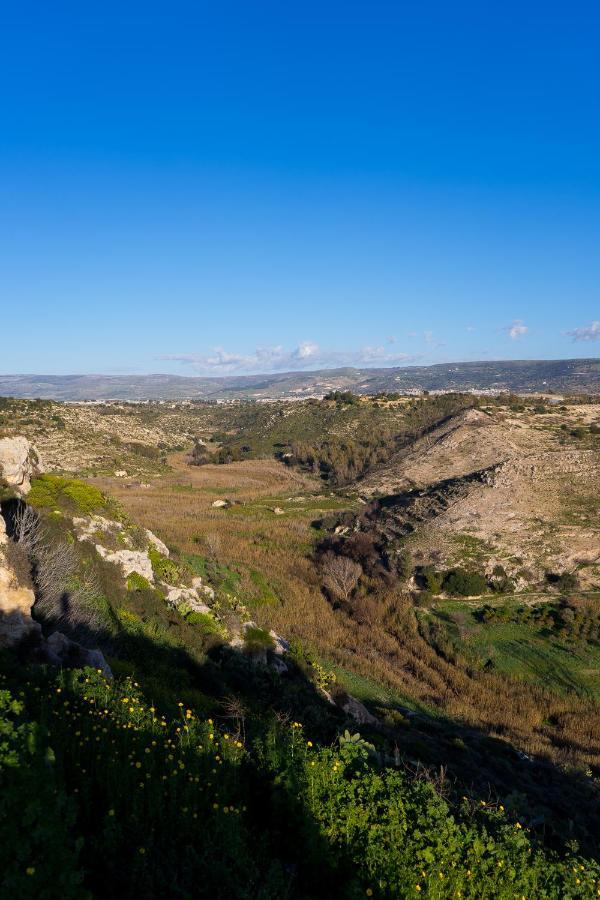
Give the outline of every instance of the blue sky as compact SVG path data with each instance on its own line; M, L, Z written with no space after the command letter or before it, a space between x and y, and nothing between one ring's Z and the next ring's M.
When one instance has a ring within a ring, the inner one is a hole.
M468 359L597 356L600 342L600 6L592 3L331 2L265 3L4 3L0 0L0 303L3 334L1 372L224 374L344 365L372 366Z

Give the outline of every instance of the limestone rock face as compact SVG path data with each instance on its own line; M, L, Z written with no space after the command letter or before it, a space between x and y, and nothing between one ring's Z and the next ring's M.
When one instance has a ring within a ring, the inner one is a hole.
M120 566L125 577L135 572L150 582L155 582L149 551L154 548L164 557L169 557L169 551L165 544L149 530L143 529L143 543L147 541L147 550L136 549L135 531L122 523L96 514L90 516L73 518L73 523L78 541L88 541L95 544L95 549L101 557ZM95 542L100 540L105 541L109 546ZM119 543L123 549L115 547Z
M25 437L17 436L0 439L0 477L21 496L25 496L30 489L32 476L43 471L38 453Z
M31 618L31 610L35 599L33 591L29 588L19 584L6 556L5 547L8 540L6 534L4 518L0 515L0 647L4 648L14 646L20 643L22 639L33 633L41 632L40 625Z
M166 598L167 603L177 609L181 603L190 610L194 612L209 614L211 613L210 607L200 600L196 589L183 586L175 587L164 585L167 591Z
M154 574L151 562L147 552L128 550L122 550L110 551L100 544L96 544L95 549L101 557L120 566L125 577L133 573L136 573L142 576L152 584L154 581Z
M153 532L146 528L145 533L147 538L151 546L152 546L163 556L168 558L170 554L169 550L162 540L160 540Z
M14 646L20 643L22 639L33 633L39 633L41 629L39 624L31 618L31 609L35 600L34 594L29 588L18 585L10 568L8 567L1 551L0 552L0 647L4 648Z

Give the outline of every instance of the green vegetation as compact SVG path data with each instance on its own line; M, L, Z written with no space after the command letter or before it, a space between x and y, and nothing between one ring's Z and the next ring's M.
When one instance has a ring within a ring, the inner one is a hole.
M483 594L488 591L488 584L486 578L482 575L476 572L469 572L463 569L454 569L445 574L442 584L443 590L449 594L455 596L475 596Z
M437 623L437 629L428 636L447 654L460 654L473 663L516 678L551 686L553 690L600 698L600 608L596 597L585 600L566 600L525 605L515 601L475 608L471 605L447 600L431 610L430 621Z
M340 404L357 405L360 401L360 397L356 394L350 391L341 391L337 390L327 393L323 398L324 401L333 401Z
M132 572L127 578L127 591L134 591L151 590L152 587L149 581L137 572Z
M34 479L28 497L28 502L35 507L55 509L65 509L72 514L86 515L96 512L106 511L109 505L107 498L94 486L77 479L51 474L43 474Z
M230 415L235 426L233 434L225 435L216 457L217 461L223 463L258 457L275 456L291 466L297 466L319 475L333 485L342 486L363 475L377 464L387 461L392 455L443 418L475 404L476 400L470 396L450 394L436 397L416 399L400 408L384 406L376 401L360 399L349 392L332 392L321 401L311 400L296 404L291 408L240 408Z
M181 567L173 560L164 556L156 549L151 547L148 552L154 574L157 580L173 585L180 581L182 576Z
M257 589L257 593L252 597L250 601L252 605L278 605L279 599L266 577L259 571L252 569L249 574L253 584Z
M93 670L51 676L40 669L27 672L8 668L0 698L0 801L2 813L0 888L7 896L80 898L89 890L124 898L173 896L174 884L180 897L196 895L200 884L204 896L238 898L403 896L421 893L431 897L511 897L584 898L596 891L600 870L595 862L571 852L564 856L543 849L525 827L499 805L466 800L451 808L430 783L374 764L369 743L358 734L343 734L337 746L319 746L298 722L280 725L274 717L245 717L244 730L218 723L173 696L169 709L161 710L131 677L109 682ZM23 810L24 795L31 804Z
M257 627L247 627L244 633L244 645L246 650L251 653L257 653L274 647L274 642L273 638L267 630Z

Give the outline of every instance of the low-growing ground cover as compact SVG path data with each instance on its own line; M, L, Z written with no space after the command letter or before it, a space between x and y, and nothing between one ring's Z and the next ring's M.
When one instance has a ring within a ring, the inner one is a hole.
M580 898L597 894L600 870L595 862L572 853L562 857L541 848L526 828L500 805L465 799L453 809L428 782L372 764L366 742L348 737L331 746L319 746L298 721L279 723L270 716L224 724L172 697L164 710L131 678L110 682L93 670L53 675L42 669L24 671L5 658L0 689L0 801L2 828L0 886L7 895L35 898L62 896L79 898L91 891L95 897L182 897L197 896L255 898L401 896L513 898L517 897ZM55 791L47 809L36 797L28 798L23 819L23 791L36 780Z

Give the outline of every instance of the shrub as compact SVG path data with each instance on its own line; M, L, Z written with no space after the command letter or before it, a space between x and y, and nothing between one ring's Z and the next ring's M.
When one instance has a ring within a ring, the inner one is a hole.
M412 574L414 565L411 553L408 549L403 549L396 555L395 565L396 571L399 577L404 580L408 579Z
M443 589L448 593L455 596L473 596L482 594L487 592L488 588L487 582L484 576L475 572L469 572L463 569L457 568L448 572L445 576L443 582Z
M191 611L185 616L186 622L199 628L205 635L216 635L222 637L226 637L226 629L210 614Z
M421 575L423 585L426 591L433 595L440 593L442 585L442 575L435 570L432 566L427 566L422 568Z
M134 591L151 590L152 587L149 581L142 575L136 572L131 572L127 578L127 591Z
M94 486L80 480L51 474L43 474L34 479L28 497L28 502L34 506L44 508L65 508L72 512L86 515L106 509L108 500L102 492Z
M172 560L164 556L155 548L151 547L148 552L154 574L157 580L165 582L172 585L177 584L180 580L182 575L181 568Z
M562 592L566 592L576 591L579 587L579 581L577 577L574 573L564 572L559 575L554 583L557 588Z
M188 457L188 464L194 466L199 466L207 464L211 462L212 457L206 446L203 442L196 440L192 449Z
M77 900L85 896L81 886L82 877L78 865L78 848L71 831L75 818L75 806L67 797L63 788L57 780L55 755L48 742L47 732L34 721L28 720L23 703L13 698L8 690L0 690L0 894L4 897L19 897L25 900L56 897Z
M250 653L256 653L274 648L274 642L273 638L267 630L257 627L248 627L244 633L244 649Z

